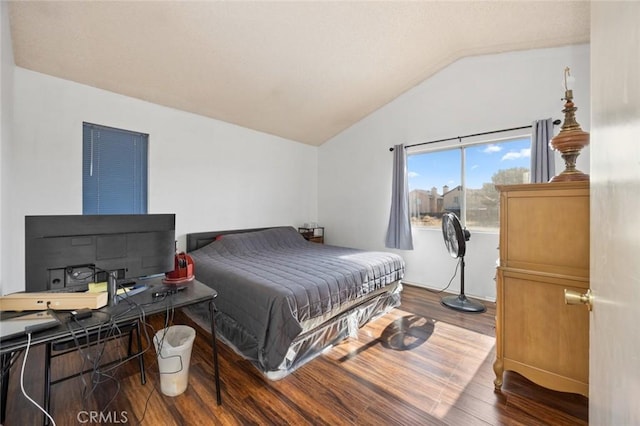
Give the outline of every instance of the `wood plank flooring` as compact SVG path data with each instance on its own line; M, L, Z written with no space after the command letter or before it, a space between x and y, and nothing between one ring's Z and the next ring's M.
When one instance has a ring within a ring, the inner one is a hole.
M357 339L350 339L330 350L284 379L277 381L266 380L248 363L223 344L218 343L223 404L216 406L209 334L180 312L176 312L174 322L192 325L197 331L190 367L190 384L186 392L174 398L160 394L160 382L153 346L146 352L147 384L141 385L136 362L127 362L112 373L113 379L104 376L101 384L92 390L78 378L55 385L52 389L52 414L58 425L96 424L189 425L517 425L586 425L588 421L588 400L582 396L551 391L535 385L515 373L506 373L502 392L494 392L492 363L495 355L494 304L486 303L488 310L482 314L463 314L441 306L439 296L419 287L405 286L401 306L359 330ZM40 424L44 416L24 398L20 390L21 357L12 370L5 426ZM29 353L25 374L25 389L38 403L42 402L44 348L35 346ZM77 352L54 360L54 377L79 367L81 360ZM156 330L162 328L162 316L147 319ZM123 351L118 342L110 344L110 351Z

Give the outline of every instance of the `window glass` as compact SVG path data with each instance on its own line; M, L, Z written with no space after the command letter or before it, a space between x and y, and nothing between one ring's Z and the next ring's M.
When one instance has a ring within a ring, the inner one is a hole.
M457 147L452 149L414 154L409 154L407 162L408 171L410 212L413 226L424 227L441 227L440 219L443 213L448 211L456 213L464 221L464 225L471 229L497 231L499 224L499 196L495 184L520 184L529 182L530 152L530 137L516 139Z
M462 201L461 186L461 149L456 149L442 151L438 151L425 154L409 155L407 159L407 167L409 187L409 201L412 226L441 227L441 219L443 212L452 211L459 215Z

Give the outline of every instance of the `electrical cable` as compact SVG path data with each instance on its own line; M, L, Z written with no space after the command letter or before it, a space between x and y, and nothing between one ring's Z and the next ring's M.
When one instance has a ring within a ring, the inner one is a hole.
M78 274L74 276L75 279L79 281L83 281L91 277L94 277L95 275L95 270L93 271L89 271L81 273L76 273ZM94 268L95 268L95 265L86 265Z
M461 263L462 258L458 258L458 261L455 268L453 275L446 286L443 288L439 290L435 290L427 288L426 289L427 291L438 294L443 292L449 288L453 280L456 276L458 271L458 269Z
M100 384L110 381L114 381L117 387L113 395L102 408L103 412L114 402L121 389L120 382L113 373L116 369L125 363L146 353L154 345L148 329L156 334L153 326L147 322L144 306L160 303L166 303L164 326L165 330L173 323L175 312L171 298L166 293L149 303L140 304L126 297L120 299L121 304L127 304L123 309L114 314L100 310L93 310L94 314L98 313L108 315L108 319L99 323L97 329L90 332L88 328L76 318L61 322L66 324L71 337L82 360L82 372L90 372L90 380L86 380L85 373L80 374L83 385L82 398L84 406ZM146 340L146 346L141 352L131 355L120 352L123 348L118 347L117 352L118 361L113 361L105 367L100 365L100 361L106 354L106 343L113 338L122 333L118 325L119 319L134 310L138 311L138 321L143 326L139 338ZM161 351L166 335L166 331L159 341L155 362L158 363L158 359L179 358L180 362L180 367L176 372L164 373L158 370L159 374L174 374L184 370L183 359L179 354L168 356L161 355ZM153 394L157 389L158 384L155 383L146 400L144 410L138 424L144 420L150 399ZM58 318L59 313L50 308L50 310ZM98 339L90 338L97 332ZM80 337L84 337L85 343L80 342ZM89 371L84 367L90 366ZM91 343L92 339L97 343Z
M146 413L150 399L153 394L157 389L157 385L154 383L153 389L152 389L147 398L145 402L144 409L142 415L137 424L140 425L144 419L146 415Z
M144 407L141 418L138 420L137 425L141 425L144 420L146 416L146 412L147 412L150 400L153 395L157 390L158 384L154 381L153 386L146 399ZM144 321L143 326L144 332L147 338L148 348L150 344L149 339L148 329L151 329L154 333L155 337L155 328L150 324ZM158 355L153 359L157 365L158 359ZM168 310L165 316L165 324L167 324L166 319L168 315ZM158 373L161 374L160 372L158 367Z
M154 383L152 388L147 397L142 415L142 416L138 421L137 425L140 425L143 421L146 415L147 410L150 399L155 391L157 390L157 385L158 384ZM154 327L145 320L142 324L147 343L147 347L146 352L152 343L151 343L148 331L149 327L154 333L155 331ZM154 361L157 363L157 356ZM144 309L143 312L143 317L144 315Z
M72 321L65 321L67 328L74 343L77 351L82 361L80 378L83 384L82 396L83 406L95 391L99 385L107 381L111 380L115 381L117 387L115 392L104 408L108 407L116 398L120 390L121 386L118 380L113 375L108 374L124 363L136 357L134 356L124 356L120 351L119 346L117 356L120 360L117 365L109 364L110 368L102 368L101 361L105 354L108 342L122 333L114 316L109 316L109 320L99 323L97 330L91 332L99 337L93 339L87 327L83 324L74 316L72 316L73 322L78 327L72 328ZM90 371L91 373L89 382L85 379L85 373ZM59 318L58 313L50 309L55 316ZM108 315L108 313L100 311L93 312ZM108 325L107 331L103 332L104 325ZM80 342L79 337L84 337L84 342ZM91 369L87 370L87 364L91 365ZM95 340L95 344L91 341Z
M160 374L175 374L180 372L184 370L184 366L181 354L170 355L168 356L163 354L162 351L165 339L169 328L169 324L173 322L175 311L172 304L172 299L168 299L170 303L167 306L165 316L164 330L161 338L158 342L157 347L157 356L163 360L175 358L179 358L180 366L178 370L169 372L164 371L160 371ZM168 315L170 311L171 315Z
M53 426L57 426L55 422L51 415L27 394L24 387L24 373L27 359L29 351L31 344L31 333L27 333L27 344L21 370L20 381L21 388L23 395L45 415L50 421Z
M137 321L142 325L146 346L142 351L133 355L128 355L126 356L120 355L120 361L106 368L100 368L100 373L102 378L106 378L110 380L116 380L118 388L110 401L104 406L101 408L104 410L112 403L120 390L120 384L113 375L107 374L116 369L125 363L133 359L144 355L151 347L152 343L148 331L149 326L153 329L146 321L146 314L143 308L144 305L131 300L128 298L122 298L119 303L126 303L129 305L125 310L118 312L118 314L111 316L111 330L117 329L119 333L118 321L118 317L122 316L129 313L134 310L138 309L138 317ZM155 390L155 386L150 393L147 400L148 401ZM145 403L145 410L143 413L142 418L143 420L147 409ZM103 382L99 381L94 383L96 385ZM151 302L156 303L157 301Z
M12 353L7 365L6 364L6 368L3 368L0 376L4 381L5 377L5 373L6 375L11 369L23 351L21 349L16 351Z
M102 344L97 347L94 357L94 364L91 379L92 387L87 396L91 395L96 390L98 386L108 381L114 381L116 385L116 389L111 399L101 408L104 412L115 399L120 391L121 385L118 379L110 373L118 368L126 362L135 358L137 354L132 356L128 355L124 356L121 352L122 348L118 345L116 351L118 361L113 361L105 365L101 365L101 361L105 354L107 347L107 343L114 338L122 336L122 332L118 325L117 316L111 316L108 330L104 338L100 339Z
M165 314L164 329L168 328L169 324L173 322L175 311L172 305L172 299L169 299L169 303L166 308ZM143 421L146 415L147 410L150 399L152 397L153 393L157 391L157 383L153 383L155 384L149 393L145 402L144 409L142 415L137 424L140 425ZM156 351L157 355L155 358L155 363L158 364L158 357L161 357L161 349L165 339L166 331L162 336L158 343L158 347ZM156 331L152 325L144 321L143 326L144 324L145 335L149 338L147 329L150 328L154 333L154 346L155 344L155 331ZM163 374L158 367L159 375ZM163 301L166 297L165 295L162 298ZM182 359L180 359L181 365L182 367Z

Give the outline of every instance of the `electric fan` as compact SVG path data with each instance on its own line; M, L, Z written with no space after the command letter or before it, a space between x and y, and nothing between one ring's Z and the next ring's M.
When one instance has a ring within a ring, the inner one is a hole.
M463 229L457 216L451 212L446 212L442 218L442 230L445 244L450 254L454 258L460 258L461 265L460 286L460 295L455 295L445 296L440 300L443 305L453 309L465 312L484 312L486 308L480 303L466 298L464 291L464 274L465 266L464 257L466 250L466 243L470 238L470 234L467 228Z

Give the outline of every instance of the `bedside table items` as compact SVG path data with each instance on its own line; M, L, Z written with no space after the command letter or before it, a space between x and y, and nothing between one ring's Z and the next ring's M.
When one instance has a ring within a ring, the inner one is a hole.
M324 243L324 227L318 226L318 224L314 222L309 223L305 223L303 227L298 227L298 232L301 233L306 240L322 244Z

